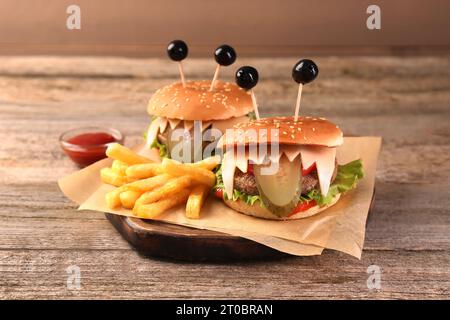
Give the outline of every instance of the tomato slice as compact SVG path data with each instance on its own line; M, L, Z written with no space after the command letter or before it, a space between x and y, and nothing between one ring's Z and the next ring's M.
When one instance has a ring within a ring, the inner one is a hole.
M316 163L313 163L311 166L305 169L302 168L302 176L305 176L312 172L312 171L316 169Z
M254 171L253 164L248 163L250 164L248 164L247 173L252 174L254 174Z
M223 199L223 189L218 188L218 190L217 188L214 192L214 195L218 198Z
M300 212L305 211L312 207L316 206L317 204L315 200L310 200L312 201L304 202L300 202L294 210L288 216L288 217Z

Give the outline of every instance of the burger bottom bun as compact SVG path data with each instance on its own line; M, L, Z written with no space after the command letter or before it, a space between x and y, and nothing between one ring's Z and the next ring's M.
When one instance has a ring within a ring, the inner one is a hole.
M319 213L334 205L340 198L340 194L337 194L332 200L330 204L320 207L317 205L306 210L295 214L288 217L279 217L275 215L265 208L260 206L258 201L253 205L249 205L241 200L234 201L230 200L224 200L225 204L236 211L248 215L260 218L274 220L292 220L305 218L310 217Z

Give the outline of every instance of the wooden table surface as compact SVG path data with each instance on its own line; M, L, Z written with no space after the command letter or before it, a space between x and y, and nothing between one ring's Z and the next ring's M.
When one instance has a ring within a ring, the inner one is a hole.
M176 66L165 60L136 60L120 58L1 57L0 65L0 298L89 298L296 298L450 298L450 57L321 57L316 59L321 71L317 81L304 89L301 113L324 116L339 124L347 135L382 135L383 141L377 172L375 205L367 226L366 240L361 260L328 250L321 256L288 258L280 261L209 264L185 263L144 258L135 252L120 236L100 212L76 212L76 205L63 196L56 183L57 179L77 169L62 153L58 144L58 135L67 129L90 125L103 125L115 127L123 131L130 146L139 142L149 120L146 114L146 102L157 88L178 79ZM259 69L261 81L256 90L262 114L289 114L293 111L297 88L289 74L295 59L241 59L237 64L253 64ZM200 60L189 59L185 66L187 78L211 78L214 70L212 59ZM68 290L66 269L74 264L81 270L81 290ZM370 290L367 286L369 264L381 267L381 290ZM229 79L236 65L223 72Z

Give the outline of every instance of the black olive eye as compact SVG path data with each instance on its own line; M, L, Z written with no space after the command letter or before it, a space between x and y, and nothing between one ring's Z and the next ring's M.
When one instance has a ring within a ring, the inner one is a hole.
M243 66L237 70L235 77L236 78L236 82L238 86L247 90L249 90L256 86L258 82L259 77L258 73L256 69L250 66Z
M312 82L317 76L319 72L319 70L317 66L312 60L306 59L302 59L295 65L292 71L292 76L295 81L300 84L306 84Z
M181 40L175 40L171 42L170 42L167 48L167 51L169 58L175 61L179 61L183 60L187 57L188 53L188 48L185 42Z
M215 59L218 64L222 66L228 66L234 63L236 59L236 53L234 49L231 46L227 45L222 45L217 48L214 53Z

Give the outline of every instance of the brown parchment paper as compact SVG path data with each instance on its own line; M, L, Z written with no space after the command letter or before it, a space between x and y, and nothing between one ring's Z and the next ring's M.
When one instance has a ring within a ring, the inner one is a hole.
M376 163L382 139L378 137L345 137L343 145L337 149L337 158L339 163L346 163L361 157L366 175L360 182L356 189L342 196L336 205L315 216L300 220L282 221L274 221L255 218L238 213L226 206L214 197L210 197L202 210L201 220L190 220L185 217L183 206L167 212L157 219L168 222L203 229L209 229L247 238L284 252L297 255L320 255L324 247L341 251L360 258L365 234L365 225L374 187ZM113 186L102 184L99 175L100 169L111 164L111 160L105 159L59 180L59 186L65 195L80 205L79 210L90 210L113 213L128 216L133 216L131 210L121 208L116 210L109 209L106 205L104 197L107 192L113 190ZM157 158L156 154L142 150L148 157Z

